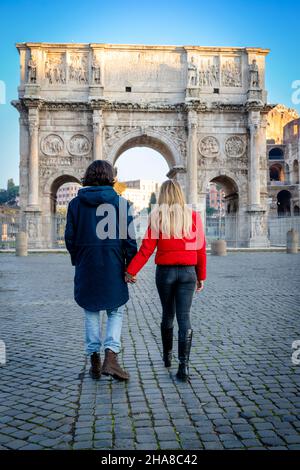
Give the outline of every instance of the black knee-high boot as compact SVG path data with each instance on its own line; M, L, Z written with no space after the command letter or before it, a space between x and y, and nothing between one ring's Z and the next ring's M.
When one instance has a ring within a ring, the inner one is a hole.
M178 370L176 376L179 380L183 381L187 381L189 378L189 359L192 341L193 330L189 329L183 337L179 335L178 340L178 353L179 365Z
M171 328L165 328L161 322L161 333L163 349L163 360L166 368L167 367L171 367L172 354L173 342L173 327Z

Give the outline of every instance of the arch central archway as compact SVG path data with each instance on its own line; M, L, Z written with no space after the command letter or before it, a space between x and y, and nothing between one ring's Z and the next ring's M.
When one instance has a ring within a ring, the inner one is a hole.
M118 157L127 150L136 147L147 147L157 151L165 158L170 170L174 167L183 167L183 158L174 142L169 137L158 132L148 131L145 133L139 130L136 130L124 136L118 137L107 154L107 160L114 165Z
M181 154L177 145L164 133L148 128L145 132L141 129L136 129L122 136L117 136L114 143L107 153L107 160L115 166L117 166L117 160L130 150L138 148L150 149L156 152L166 163L166 170L161 179L165 179L168 177L175 177L182 185L185 191L185 179L183 174L185 171L183 164L183 151ZM144 176L138 177L126 178L127 182L131 180L153 180L144 174ZM154 193L158 196L159 187ZM119 171L118 174L118 179L122 181L119 177Z
M145 215L148 213L149 207L157 201L160 189L161 183L167 179L167 175L170 170L168 163L164 157L159 151L148 146L139 146L135 147L131 147L119 155L115 163L115 167L117 171L117 179L120 186L122 195L132 203L135 211Z

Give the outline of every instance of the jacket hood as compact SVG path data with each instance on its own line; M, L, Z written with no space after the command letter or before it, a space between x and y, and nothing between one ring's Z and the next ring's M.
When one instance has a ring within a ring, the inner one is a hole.
M79 199L85 204L91 206L97 206L104 203L112 203L118 196L115 190L110 186L90 186L88 187L84 187L78 191L78 195Z

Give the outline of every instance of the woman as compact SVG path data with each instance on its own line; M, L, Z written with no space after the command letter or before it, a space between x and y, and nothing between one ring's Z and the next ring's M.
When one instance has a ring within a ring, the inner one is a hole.
M175 312L179 328L178 339L178 348L179 368L176 376L179 380L187 381L189 377L188 365L192 339L192 333L190 317L190 312L194 291L200 292L203 288L206 277L206 243L200 215L186 206L183 192L179 183L173 180L167 180L162 184L158 200L158 207L151 212L148 228L139 251L128 266L126 276L127 282L135 282L135 276L148 260L157 246L155 261L157 265L156 272L156 283L162 306L162 315L161 330L163 349L163 358L166 368L171 366L173 339L173 325Z
M128 300L128 287L124 279L124 273L129 262L137 252L135 234L130 235L129 227L133 225L128 202L117 194L113 187L115 182L114 175L114 169L110 163L100 160L96 160L87 168L83 181L83 188L79 190L78 196L71 200L68 207L67 220L65 235L66 246L71 256L72 263L75 267L74 290L75 302L84 309L86 337L86 352L91 362L90 374L93 379L100 380L101 374L110 375L119 380L128 380L129 374L120 367L117 358L121 345L121 331L125 305ZM105 359L101 369L100 349L102 344L100 332L100 310L106 310L107 316L106 334L103 345L105 350Z

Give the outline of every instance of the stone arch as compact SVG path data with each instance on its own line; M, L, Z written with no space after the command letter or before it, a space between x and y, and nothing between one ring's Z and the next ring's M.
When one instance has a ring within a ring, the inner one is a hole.
M241 182L239 178L231 172L226 171L226 172L221 171L219 172L208 172L205 178L205 188L208 188L209 183L215 183L220 185L224 194L224 208L210 217L206 216L206 233L209 241L215 238L222 238L226 239L228 246L238 246L244 243L243 239L247 236L242 232L241 227L244 223L241 219L241 202L240 202L242 191L247 191L247 185Z
M56 190L63 184L67 182L77 182L81 185L81 177L82 177L85 170L85 169L82 170L82 174L79 175L79 172L74 170L70 168L70 169L56 171L55 173L51 174L43 186L43 193L44 195L48 195L50 194L52 190L56 188Z
M56 207L58 189L64 184L73 182L81 184L79 173L71 169L65 170L61 170L54 173L49 177L43 187L42 195L43 197L43 225L44 237L49 247L54 247L62 245L65 222L65 216L57 214ZM61 244L58 243L58 232L60 235Z
M242 195L243 185L243 183L239 177L239 176L230 171L226 170L226 171L213 172L207 171L207 173L203 181L203 190L205 191L209 183L213 180L218 181L225 186L228 187L228 191L229 191L230 187L232 191L236 191L239 195Z
M106 157L107 160L114 165L118 157L125 151L135 147L148 147L157 151L163 156L168 164L170 169L176 166L183 166L183 157L176 145L172 142L170 138L162 133L146 129L146 133L140 130L133 131L119 138L117 136L115 142L109 150Z
M282 190L277 193L277 206L278 216L290 216L291 214L291 198L292 196L290 191L286 190Z
M294 160L293 162L292 171L292 183L295 184L299 184L299 164L298 160Z
M221 185L223 190L225 194L225 203L226 209L225 207L226 214L231 215L236 214L239 209L239 190L236 181L232 178L226 175L219 175L210 179L209 183L216 183Z
M44 187L43 193L45 197L49 197L50 203L49 209L50 215L55 214L56 210L56 195L58 190L63 184L68 183L77 183L81 184L80 178L77 176L79 175L74 173L76 172L68 171L64 173L60 171L53 174L47 181Z
M270 181L284 181L285 179L285 172L282 164L280 163L275 163L271 165L269 169L269 173Z

